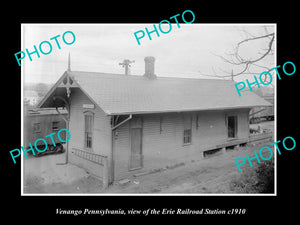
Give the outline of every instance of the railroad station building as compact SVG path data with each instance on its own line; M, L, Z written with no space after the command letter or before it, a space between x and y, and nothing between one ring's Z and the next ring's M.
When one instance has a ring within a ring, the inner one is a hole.
M173 77L163 77L162 74L156 75L154 71L155 63L155 57L145 57L145 73L140 75L132 75L71 71L70 66L39 103L37 107L66 107L69 113L69 122L67 127L72 135L67 147L67 158L68 162L83 168L108 183L125 178L134 174L159 168L193 159L200 159L208 152L236 145L247 143L250 137L249 128L249 110L255 106L269 106L269 103L251 91L245 91L241 97L237 94L234 81L217 79L197 79Z

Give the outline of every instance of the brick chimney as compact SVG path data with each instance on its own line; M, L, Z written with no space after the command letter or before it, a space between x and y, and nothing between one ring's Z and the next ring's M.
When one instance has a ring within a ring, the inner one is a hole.
M154 75L154 70L155 58L151 56L148 56L144 58L145 62L145 72L144 76L148 78L149 79L155 79L156 77L155 73Z

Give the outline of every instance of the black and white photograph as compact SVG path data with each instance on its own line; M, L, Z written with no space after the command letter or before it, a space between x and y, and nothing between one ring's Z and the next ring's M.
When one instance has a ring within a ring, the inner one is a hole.
M194 222L214 224L219 223L244 223L269 224L283 219L294 221L298 216L297 196L298 158L297 141L299 121L297 103L298 90L297 73L298 60L296 23L298 14L296 5L291 2L192 2L161 2L157 4L153 1L127 2L86 2L72 2L14 3L4 7L2 37L3 60L2 87L2 113L4 122L2 143L3 189L3 220L24 223L95 223L99 224L120 222L131 224L139 220L151 223L173 222L184 223Z
M22 144L23 148L21 173L22 179L21 195L200 195L276 195L276 153L273 149L276 138L276 83L278 79L276 73L276 24L210 24L188 23L182 20L177 23L165 21L159 25L149 24L22 24L22 52L16 55L17 63L22 64ZM286 72L291 74L294 64L285 64ZM186 21L191 20L186 12ZM290 139L286 145L290 147Z

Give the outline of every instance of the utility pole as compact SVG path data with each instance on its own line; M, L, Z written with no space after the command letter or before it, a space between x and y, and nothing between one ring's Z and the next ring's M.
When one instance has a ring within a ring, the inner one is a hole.
M125 67L125 75L129 75L129 67L131 67L131 65L129 64L136 62L134 61L135 60L131 61L128 59L124 59L122 63L119 63L119 65L123 65L121 66Z

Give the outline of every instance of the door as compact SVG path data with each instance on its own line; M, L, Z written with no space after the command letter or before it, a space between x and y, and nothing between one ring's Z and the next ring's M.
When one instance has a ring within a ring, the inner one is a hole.
M237 116L228 116L227 121L228 125L227 123L228 131L228 138L237 138Z
M140 128L131 128L131 152L129 169L131 170L138 169L142 167L142 129Z

